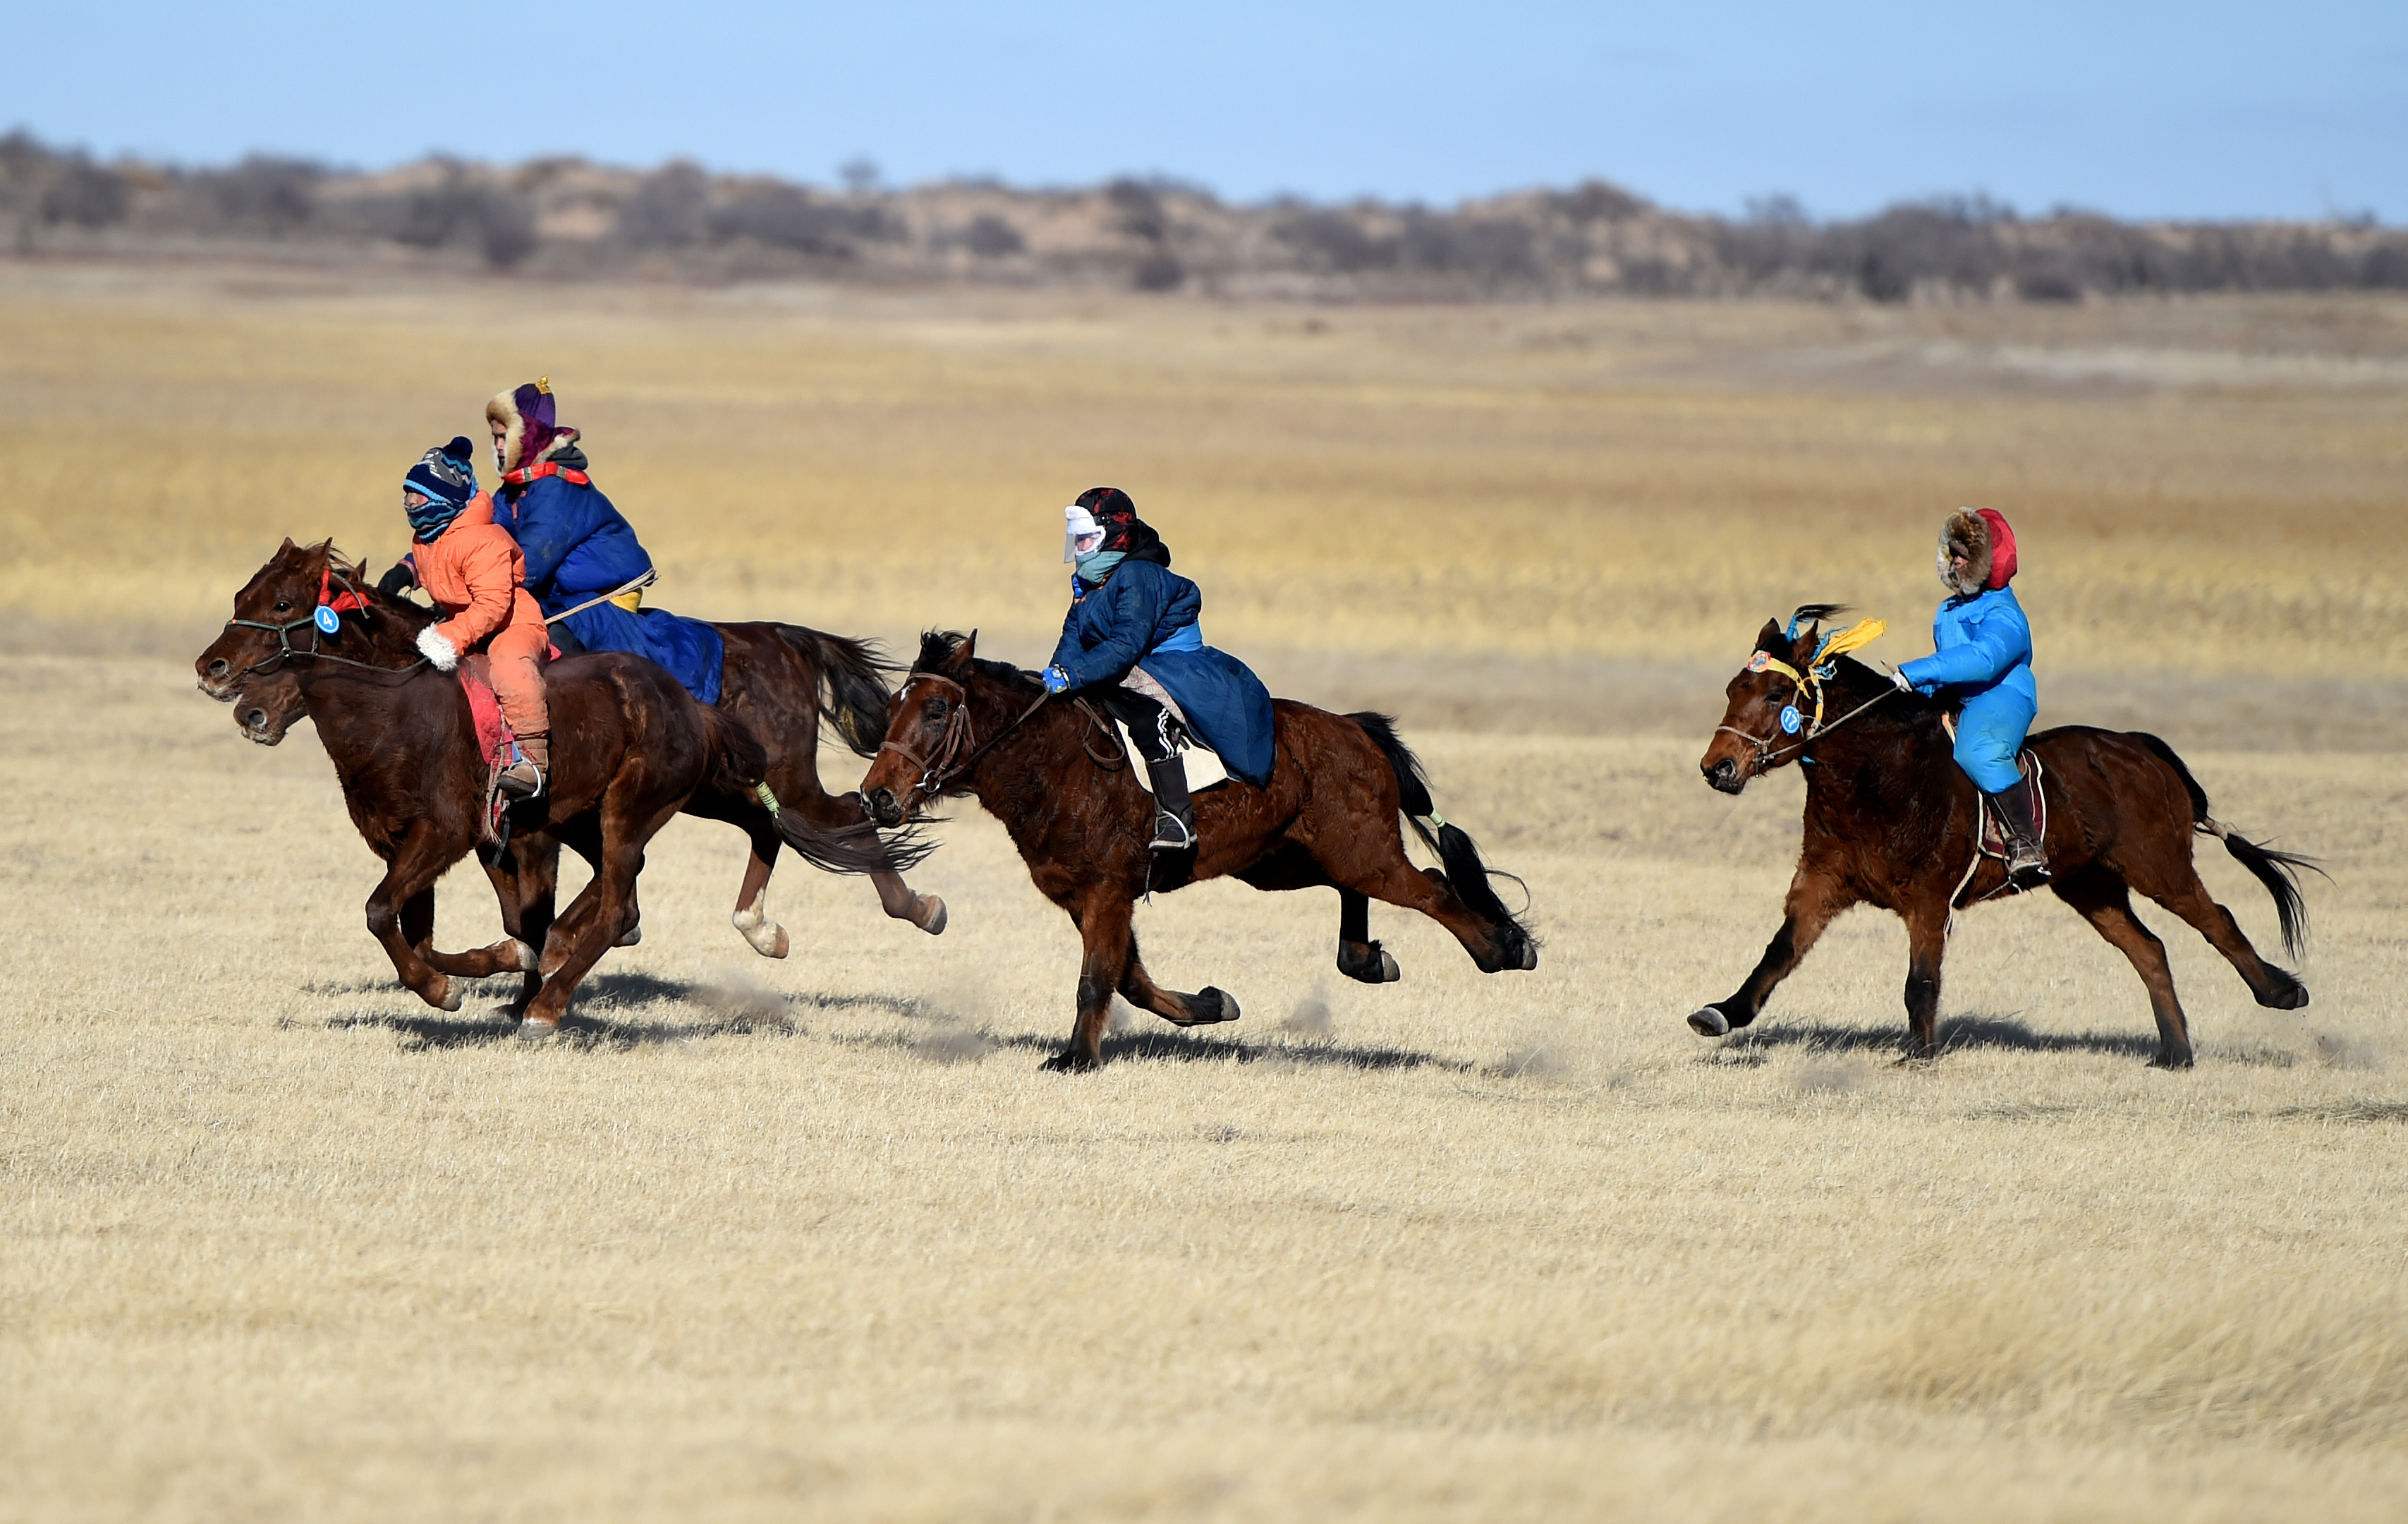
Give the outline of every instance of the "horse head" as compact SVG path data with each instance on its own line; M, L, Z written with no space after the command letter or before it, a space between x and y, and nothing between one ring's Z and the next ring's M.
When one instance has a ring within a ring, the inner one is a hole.
M969 716L970 686L975 677L975 630L965 636L946 631L924 634L920 654L890 702L886 732L860 789L873 818L882 827L895 828L943 789L970 744Z
M1749 660L1727 685L1727 709L1698 766L1707 783L1720 792L1738 796L1750 780L1786 763L1799 755L1812 716L1812 700L1801 676L1821 642L1820 622L1842 611L1842 605L1812 604L1799 607L1785 625L1776 617L1764 625Z
M315 656L338 654L364 665L400 666L413 658L414 620L378 619L378 613L401 611L365 583L360 569L324 541L304 547L288 538L235 597L232 619L194 662L200 690L213 698L236 705L236 724L248 739L265 745L278 744L305 708L300 688L301 671Z

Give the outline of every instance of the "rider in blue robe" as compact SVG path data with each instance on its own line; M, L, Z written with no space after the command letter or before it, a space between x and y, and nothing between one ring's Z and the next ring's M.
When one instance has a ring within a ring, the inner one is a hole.
M1168 853L1196 846L1193 810L1168 711L1146 688L1168 694L1195 737L1219 755L1231 775L1255 786L1268 784L1274 766L1274 722L1270 697L1261 681L1239 660L1203 642L1198 623L1202 596L1195 583L1169 571L1170 554L1153 529L1138 518L1128 495L1116 488L1093 488L1066 510L1066 559L1075 561L1073 601L1044 679L1049 691L1087 693L1126 726L1147 764L1157 807L1153 849Z
M525 582L549 618L567 613L551 626L563 650L622 651L647 656L665 669L702 703L714 704L719 697L724 651L721 634L708 623L641 606L641 589L634 585L653 568L631 525L588 477L578 429L559 425L547 380L495 396L485 409L502 476L494 499L494 520L517 540L525 555Z

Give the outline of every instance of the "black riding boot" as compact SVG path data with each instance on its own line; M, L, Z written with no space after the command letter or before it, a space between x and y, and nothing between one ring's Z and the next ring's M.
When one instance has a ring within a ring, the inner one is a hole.
M2019 783L2007 791L1985 795L2006 827L2009 854L2008 875L2018 890L2032 890L2049 882L2052 878L2029 808L2029 798L2025 785Z
M1175 754L1165 761L1149 761L1148 768L1156 808L1151 849L1159 852L1180 852L1194 848L1196 841L1193 808L1182 757Z

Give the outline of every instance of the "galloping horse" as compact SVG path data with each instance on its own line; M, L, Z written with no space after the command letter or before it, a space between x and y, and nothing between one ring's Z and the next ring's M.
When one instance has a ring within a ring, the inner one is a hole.
M743 721L767 752L770 797L824 830L838 831L867 823L868 817L857 796L830 796L823 786L818 770L818 733L824 723L859 756L874 756L890 697L883 675L888 670L864 643L790 624L716 624L725 647L719 708ZM786 929L767 914L767 886L783 840L780 827L757 792L733 793L706 786L689 801L686 813L728 822L745 833L751 851L730 921L758 953L774 958L787 956L792 942ZM261 745L278 745L302 710L294 665L285 662L238 679L232 667L213 662L202 668L200 686L212 697L236 704L235 718L244 736ZM894 865L882 865L868 873L885 913L936 936L945 929L948 911L939 896L912 892ZM549 918L533 901L550 893L553 869L523 862L527 914L540 924ZM304 561L322 547L292 547L279 555Z
M471 954L445 955L431 949L435 880L478 844L486 777L466 700L456 678L429 669L416 652L416 634L437 615L362 588L329 545L297 548L289 539L236 598L235 618L194 663L205 687L227 691L279 668L313 721L339 776L353 823L388 870L366 906L369 929L385 947L402 982L438 1010L459 1008L451 980L518 970L531 976L523 1032L554 1031L580 979L636 922L635 888L645 843L702 788L727 795L758 790L768 767L765 751L741 721L700 705L653 663L617 653L580 656L554 665L547 682L555 733L555 769L547 793L511 812L526 838L523 856L553 862L564 840L595 862L595 877L550 930L540 960L514 924L509 940ZM869 826L828 831L790 810L774 816L781 839L817 866L865 873L888 862ZM349 618L327 609L330 586L343 586ZM308 645L296 647L290 637L323 611ZM498 889L516 870L490 863ZM506 925L514 921L512 894L503 892Z
M2007 883L2003 864L1977 854L1978 794L1955 763L1942 703L1899 692L1887 678L1846 656L1827 654L1819 626L1840 605L1802 606L1787 625L1770 620L1759 634L1756 655L1728 685L1727 712L1699 765L1708 784L1727 795L1793 758L1807 769L1803 845L1780 928L1738 992L1690 1014L1689 1026L1708 1037L1748 1026L1840 911L1863 902L1899 913L1910 933L1910 966L1905 986L1909 1057L1933 1056L1942 964L1954 911L1995 897ZM2260 1005L2286 1010L2306 1006L2309 992L2292 973L2265 962L2196 873L2193 833L2214 835L2272 896L2285 946L2297 956L2307 925L2295 869L2313 863L2251 842L2211 817L2205 792L2171 747L2157 736L2066 726L2032 735L2027 743L2043 763L2051 888L2130 960L2148 990L2160 1035L2157 1067L2190 1068L2194 1051L2162 944L2133 913L2128 894L2135 888L2189 923L2235 967ZM1784 724L1811 706L1814 723Z
M1370 898L1422 912L1454 933L1484 973L1536 967L1536 942L1496 896L1471 838L1436 815L1418 763L1383 715L1338 715L1289 700L1275 700L1276 758L1270 784L1259 789L1238 782L1197 796L1198 849L1157 860L1146 846L1153 806L1132 776L1117 736L1091 706L1074 698L1051 701L1038 679L1008 664L975 659L975 636L929 633L893 705L885 740L861 788L881 826L896 827L938 796L970 793L1005 825L1040 891L1068 913L1085 944L1070 1044L1044 1066L1060 1071L1094 1069L1113 992L1182 1028L1238 1019L1238 1002L1217 987L1188 995L1159 988L1141 964L1130 924L1138 897L1227 874L1265 891L1335 886L1341 899L1338 968L1349 977L1376 985L1399 978L1397 961L1368 935ZM1402 850L1400 812L1440 857L1446 870L1414 869Z

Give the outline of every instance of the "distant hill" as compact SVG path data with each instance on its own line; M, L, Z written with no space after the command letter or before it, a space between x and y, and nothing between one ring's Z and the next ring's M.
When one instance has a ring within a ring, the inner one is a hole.
M370 174L265 156L213 169L94 160L17 133L0 139L0 228L17 255L170 257L235 254L290 262L485 266L537 279L648 278L703 284L796 277L893 284L953 281L1322 299L1502 299L1610 295L1717 296L1770 294L1829 299L2074 301L2096 295L2247 290L2408 289L2408 232L2365 223L2133 223L2071 209L2028 217L1981 196L1902 203L1863 221L1815 223L1777 199L1737 221L1666 211L1605 182L1499 195L1442 209L1379 202L1233 205L1177 181L1125 180L1078 189L1022 189L982 180L832 191L766 178L716 176L679 162L644 173L555 157L506 167L436 159Z

